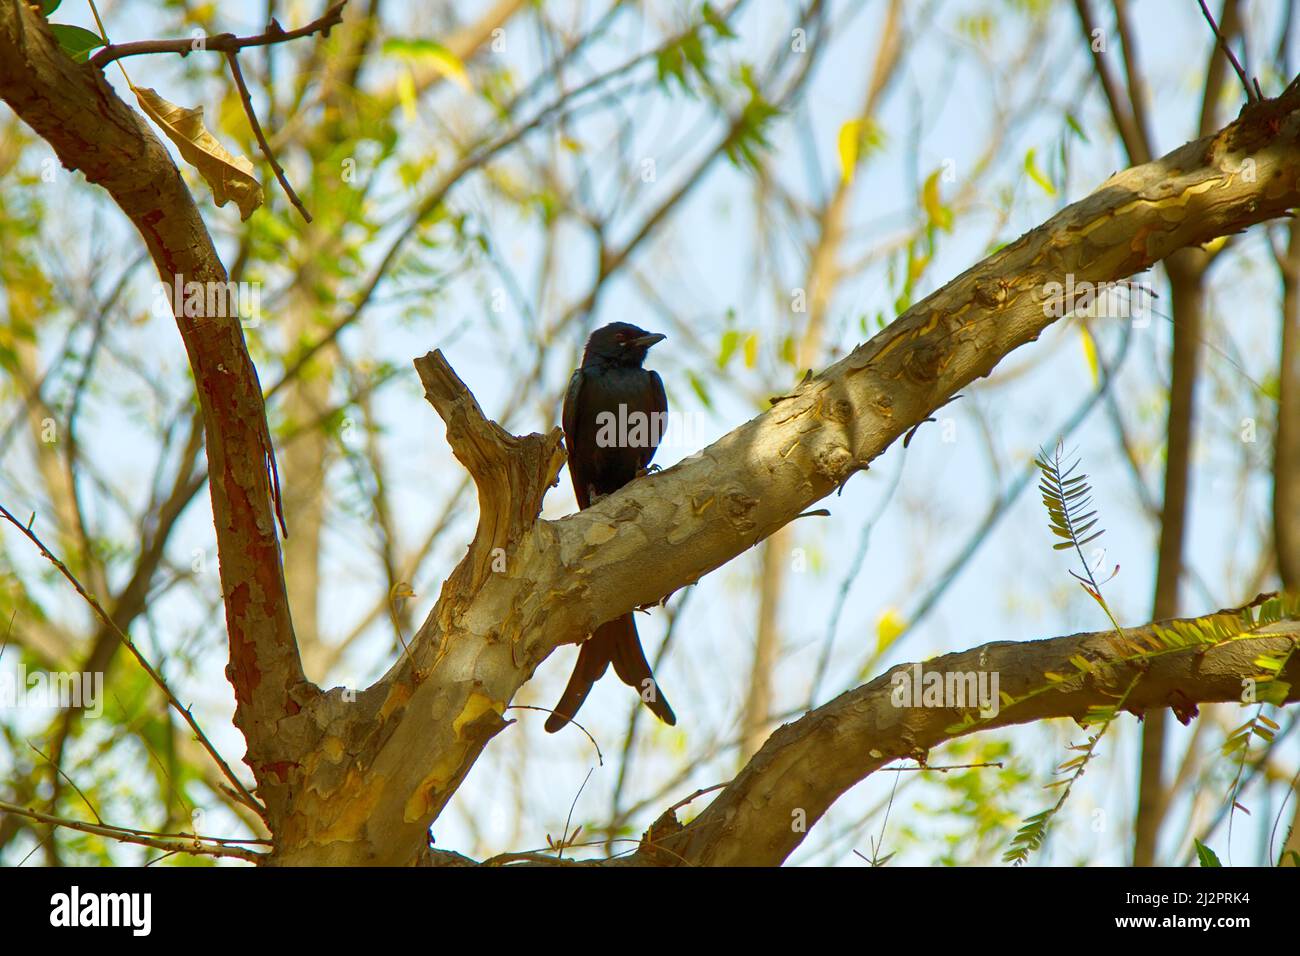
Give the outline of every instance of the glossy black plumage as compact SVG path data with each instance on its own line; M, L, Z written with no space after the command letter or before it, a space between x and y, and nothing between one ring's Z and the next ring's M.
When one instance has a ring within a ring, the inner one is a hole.
M614 323L595 330L588 340L581 365L572 375L564 401L563 424L570 474L579 508L584 508L634 479L648 467L655 454L666 421L667 399L659 374L641 367L648 349L663 338L626 323ZM553 733L572 720L593 686L612 663L619 679L636 690L649 709L671 726L677 719L657 685L640 644L631 612L601 625L580 647L577 665L553 714L546 720L545 729Z

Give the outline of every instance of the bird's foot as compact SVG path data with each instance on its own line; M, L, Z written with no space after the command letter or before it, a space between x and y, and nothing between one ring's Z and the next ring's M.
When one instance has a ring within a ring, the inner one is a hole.
M653 464L644 469L639 469L634 477L641 478L648 475L662 471L661 466Z

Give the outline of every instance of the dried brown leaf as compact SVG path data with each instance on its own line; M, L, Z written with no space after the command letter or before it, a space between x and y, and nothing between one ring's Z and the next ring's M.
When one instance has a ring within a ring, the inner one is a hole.
M253 174L253 164L245 157L231 155L203 124L203 108L190 109L171 103L151 89L132 87L142 110L156 123L176 146L185 160L197 169L211 188L217 207L233 199L239 208L242 220L246 220L264 201L262 187Z

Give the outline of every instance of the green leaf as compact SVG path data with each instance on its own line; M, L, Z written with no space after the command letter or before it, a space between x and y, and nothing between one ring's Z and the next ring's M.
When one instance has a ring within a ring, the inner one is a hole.
M951 232L953 225L953 211L942 203L939 184L942 170L937 168L926 180L923 187L922 204L931 223L946 232Z
M463 61L445 46L433 40L421 38L390 38L383 43L382 50L384 54L415 61L428 62L438 72L455 83L467 92L472 91L471 83Z
M1195 840L1195 848L1200 866L1205 867L1221 867L1221 863L1216 855L1213 851L1198 840Z
M1076 118L1071 112L1066 112L1066 121L1071 130L1082 140L1086 143L1090 141Z
M781 359L784 363L791 365L796 364L797 358L797 348L795 340L792 335L786 335L782 340L780 349Z
M80 27L62 24L50 24L50 28L56 39L61 49L77 62L86 62L91 50L105 45L105 41L95 33Z
M1035 156L1035 150L1031 148L1026 154L1024 162L1024 169L1027 175L1049 195L1056 196L1056 189L1048 178L1037 166Z
M726 22L712 7L709 3L705 3L702 12L704 21L713 29L718 36L729 39L734 39L737 35Z
M717 362L718 368L725 368L734 354L740 342L740 333L733 329L727 329L722 336Z
M41 14L47 17L58 9L61 3L61 0L42 0L42 7Z
M741 69L742 80L750 91L750 99L742 111L738 125L724 147L724 152L731 163L739 169L747 168L756 172L761 168L761 153L771 147L768 130L772 123L780 114L780 109L766 102L746 69ZM702 66L698 69L703 72Z
M697 374L692 371L688 371L688 378L692 388L704 406L708 409L712 410L712 403L706 384Z
M1260 683L1257 689L1257 697L1260 703L1272 704L1276 706L1282 706L1290 694L1291 686L1289 682L1281 680L1271 680Z

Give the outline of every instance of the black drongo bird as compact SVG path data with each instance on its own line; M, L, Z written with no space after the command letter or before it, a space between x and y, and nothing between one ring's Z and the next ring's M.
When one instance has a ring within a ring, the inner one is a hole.
M584 510L601 497L620 488L645 471L655 453L667 416L667 399L659 374L641 367L649 348L666 337L619 321L595 330L588 340L581 365L571 377L563 405L563 426L571 478L579 507ZM676 724L675 715L658 688L639 641L631 612L599 626L581 646L575 669L553 714L546 720L545 729L552 734L572 720L594 684L612 663L618 678L638 691L651 711L668 725Z

